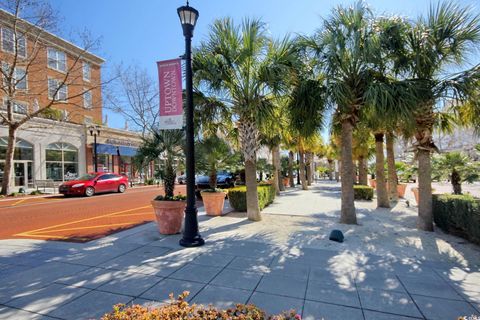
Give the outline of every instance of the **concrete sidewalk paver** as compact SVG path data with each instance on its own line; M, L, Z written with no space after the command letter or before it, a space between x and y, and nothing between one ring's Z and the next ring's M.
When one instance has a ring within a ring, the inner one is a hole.
M18 239L0 241L0 319L39 319L50 316L65 320L99 318L117 303L140 303L146 305L158 305L168 302L170 292L176 296L189 290L188 301L225 307L244 302L253 303L271 313L294 309L306 319L362 319L366 320L449 319L480 312L480 248L455 237L438 232L426 233L415 230L415 214L400 201L392 210L376 210L373 203L363 202L357 203L360 226L338 225L339 186L332 183L322 183L313 186L310 191L288 190L263 212L263 221L249 222L243 214L236 213L214 218L201 216L200 228L207 245L197 248L183 248L178 245L181 235L160 236L153 222L85 244ZM344 244L328 241L328 234L334 227L342 230L346 236Z

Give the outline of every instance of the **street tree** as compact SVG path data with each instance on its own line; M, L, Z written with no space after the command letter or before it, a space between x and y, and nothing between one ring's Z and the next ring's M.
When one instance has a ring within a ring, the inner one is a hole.
M58 18L47 1L15 0L5 0L0 3L2 24L2 54L0 93L4 101L0 110L0 124L8 127L8 140L6 150L2 184L0 193L4 195L9 194L12 181L14 154L18 130L24 128L36 118L41 116L46 117L54 115L55 120L68 120L75 115L75 110L84 110L86 97L89 97L89 108L99 104L100 94L92 97L92 92L102 85L92 77L87 89L82 80L85 62L92 60L99 64L104 63L101 59L88 52L98 47L98 41L92 40L88 33L83 33L78 36L83 43L81 48L69 42L64 43L68 53L59 53L51 48L55 38L49 31L55 29ZM51 68L60 71L55 73L55 79L49 77L45 70L47 65ZM100 67L91 65L92 70ZM57 108L64 110L62 114Z

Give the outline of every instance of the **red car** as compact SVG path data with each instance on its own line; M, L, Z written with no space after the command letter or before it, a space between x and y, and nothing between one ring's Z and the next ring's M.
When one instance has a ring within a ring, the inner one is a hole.
M59 193L66 195L64 196L77 195L84 195L88 197L92 196L97 193L112 192L124 193L128 185L128 178L125 176L112 173L90 173L85 175L84 175L75 180L65 182L59 186Z

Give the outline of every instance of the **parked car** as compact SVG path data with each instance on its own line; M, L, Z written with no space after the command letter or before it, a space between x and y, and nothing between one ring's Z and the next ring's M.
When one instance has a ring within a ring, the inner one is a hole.
M178 175L177 180L178 184L185 184L186 182L186 174L184 174L179 176Z
M234 186L234 180L235 182L234 176L232 173L224 171L220 171L218 172L217 173L217 187L220 188L229 188ZM205 189L209 189L210 187L209 183L210 177L207 175L197 175L195 181L196 185L196 189L198 192Z
M64 196L77 195L90 197L97 193L114 192L124 193L128 185L128 178L129 177L112 173L90 173L80 177L75 180L67 181L63 183L59 186L59 193L66 195Z

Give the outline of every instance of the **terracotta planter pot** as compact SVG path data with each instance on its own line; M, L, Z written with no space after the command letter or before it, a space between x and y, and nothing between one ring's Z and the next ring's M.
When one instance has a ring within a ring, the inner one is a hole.
M289 187L290 185L290 181L288 177L287 178L283 178L283 184L285 187Z
M218 216L222 215L226 193L224 192L201 192L201 194L207 215L212 216Z
M400 198L404 198L407 185L408 184L397 184L397 191L398 195Z
M370 179L370 185L372 188L376 188L376 179Z
M180 232L184 215L186 205L186 201L159 201L153 200L151 203L154 209L158 228L160 233L168 235L172 234L176 234Z

